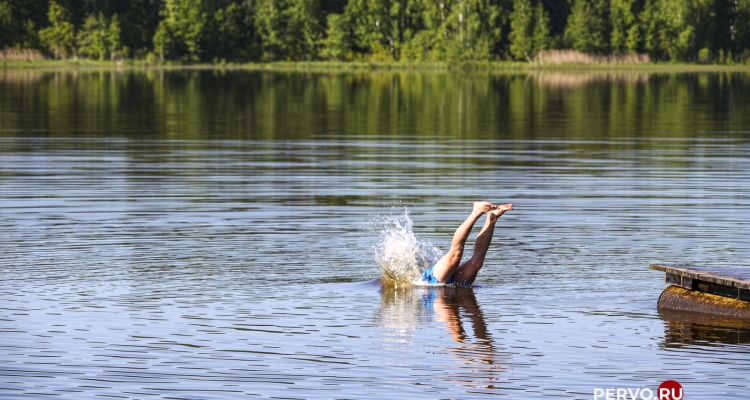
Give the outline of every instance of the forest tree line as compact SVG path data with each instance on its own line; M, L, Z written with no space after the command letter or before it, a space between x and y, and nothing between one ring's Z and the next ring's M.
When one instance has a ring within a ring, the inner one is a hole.
M54 58L135 59L188 62L308 61L319 60L359 61L449 61L534 60L541 51L552 49L572 49L591 54L603 55L636 53L649 55L652 60L696 62L747 62L750 57L750 0L129 0L0 0L0 48L37 49Z

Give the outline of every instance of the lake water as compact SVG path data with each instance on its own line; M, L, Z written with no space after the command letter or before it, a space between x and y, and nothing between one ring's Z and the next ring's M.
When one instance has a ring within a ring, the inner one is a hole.
M519 399L548 397L592 399L596 388L656 388L667 378L680 381L689 400L750 398L750 323L688 315L659 314L655 303L665 286L663 274L647 269L654 262L736 267L750 263L750 73L563 73L411 72L313 73L194 70L156 71L4 71L0 81L0 397L227 398L245 396L272 398L474 398L487 395ZM478 198L515 206L501 219L475 288L381 285L372 281L382 274L374 255L387 235L402 235L407 246L387 249L405 261L416 252L414 243L445 250L453 232Z

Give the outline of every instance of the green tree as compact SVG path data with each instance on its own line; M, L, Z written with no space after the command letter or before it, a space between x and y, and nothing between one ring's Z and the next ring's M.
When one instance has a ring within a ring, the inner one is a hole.
M53 0L50 0L48 15L50 26L39 31L39 36L44 43L53 51L56 59L63 57L68 57L72 50L75 40L75 33L73 24L70 21L70 16L68 11Z
M289 21L289 25L288 29L291 34L292 43L296 44L293 48L293 55L300 59L310 60L316 58L318 54L318 46L324 35L323 15L320 12L320 5L318 0L293 0L288 15Z
M340 14L329 14L327 17L327 24L326 37L323 42L323 48L320 54L325 58L336 60L344 60L351 49L349 30L349 26L348 22L344 16Z
M115 58L123 56L122 32L118 15L116 13L111 17L107 32L108 48L110 55L110 59L114 60Z
M524 59L530 62L536 57L539 52L547 49L549 42L549 17L540 2L536 7L532 7L530 0L514 0L514 10L510 18L510 23L511 31L509 35L510 45L509 49L514 58L520 60Z
M497 49L501 39L501 28L505 21L502 13L503 9L497 0L415 0L413 8L419 16L418 23L413 23L413 30L409 37L413 39L409 44L414 54L429 54L429 58L436 60L487 60L497 54Z
M399 57L398 51L403 43L409 41L413 35L410 24L414 18L406 18L410 11L408 7L409 3L405 0L349 0L345 12L346 17L351 21L356 45L373 55L378 54L377 58L384 57L383 48L388 52L386 58L395 59Z
M600 53L607 52L609 48L608 31L608 0L573 0L573 5L569 16L565 33L566 39L572 47L576 50L588 53Z
M9 0L2 0L0 3L0 49L11 46L16 41L16 33L18 29L17 24L14 18L11 4Z
M79 51L82 55L90 57L95 57L103 61L108 51L108 26L107 19L100 12L96 18L94 15L89 15L86 19L82 28L78 34L78 41Z
M0 49L8 47L41 47L36 30L36 26L47 23L47 1L33 0L22 1L16 0L0 0Z
M628 52L633 53L638 52L640 45L641 39L640 26L636 23L631 26L628 31L625 47Z
M647 0L643 11L640 16L643 33L644 48L655 58L685 61L695 57L700 49L710 45L711 41L709 33L712 29L713 18L715 14L713 10L713 0Z
M105 11L105 15L110 15L116 13L120 16L119 21L121 25L123 46L135 50L137 55L143 57L152 47L153 38L161 18L159 12L162 8L163 4L163 0L130 0L116 2L115 1L96 2L103 5L109 5L113 9Z
M165 0L165 8L159 13L163 18L159 24L153 38L154 48L160 55L162 59L167 54L190 61L197 61L201 53L200 40L202 39L203 29L206 22L206 14L203 10L202 0Z
M173 42L172 34L169 30L166 23L163 21L160 22L156 31L153 37L153 46L154 50L159 56L161 61L165 61L165 56L169 55L170 50Z
M632 10L634 4L634 0L611 0L610 9L610 23L612 28L610 37L611 49L615 52L621 53L626 51L633 51L637 45L637 27L634 31L633 27L636 25L636 20Z
M533 34L534 51L537 53L548 49L550 42L550 19L549 15L540 2L534 9L534 17L535 15Z
M534 14L530 0L514 0L513 7L513 11L510 16L510 31L509 35L510 47L510 52L513 57L518 60L526 60L531 61L534 52L533 33L534 22L533 20Z
M695 26L689 23L689 16L690 8L689 0L661 0L656 3L658 7L658 14L661 20L661 24L659 32L660 45L667 53L672 60L684 60L687 58L695 32Z
M14 45L24 48L34 48L38 49L43 47L42 43L39 37L38 31L36 29L36 25L33 20L27 18L26 22L22 28L22 32L19 39Z
M564 47L564 35L567 24L567 20L570 13L571 3L569 0L564 1L556 0L540 0L540 2L543 6L544 10L547 11L550 19L549 27L550 31L550 46L555 47Z
M323 36L322 14L318 0L258 0L255 11L255 19L257 23L259 37L261 38L263 50L263 58L270 61L285 59L312 59L316 57L318 51L317 46Z
M646 0L644 7L638 18L640 23L641 39L643 44L643 48L650 54L652 58L657 59L662 58L661 49L659 38L659 32L660 20L654 2L656 0Z
M208 18L202 41L206 44L204 48L204 58L243 60L249 60L257 57L258 49L258 40L254 18L253 3L246 1L235 1L224 7L213 10L213 18Z
M446 31L450 33L444 36L446 44L446 55L448 59L469 60L486 60L492 58L492 53L501 37L501 27L503 23L501 16L502 8L493 0L459 0L454 6L446 21Z
M750 63L750 0L737 0L733 11L734 23L731 29L733 40L733 51L737 54L742 54L742 57L746 63Z
M80 54L102 60L108 57L113 60L122 50L121 32L119 20L116 14L110 19L106 18L101 12L98 16L90 15L87 17L82 28L78 34L78 47Z

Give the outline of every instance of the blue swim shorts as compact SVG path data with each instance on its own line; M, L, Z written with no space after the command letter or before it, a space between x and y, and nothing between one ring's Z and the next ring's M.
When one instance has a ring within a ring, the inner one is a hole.
M435 266L430 267L430 268L423 272L421 279L423 282L430 284L438 284L442 283L437 280L437 279L433 274L433 270ZM451 277L449 281L445 284L453 284L455 283L454 278L455 277Z

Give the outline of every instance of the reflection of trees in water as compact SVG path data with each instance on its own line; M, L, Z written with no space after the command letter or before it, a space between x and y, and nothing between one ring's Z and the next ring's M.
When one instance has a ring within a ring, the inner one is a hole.
M416 139L433 141L436 136L460 139L538 139L551 133L544 127L554 126L554 138L580 139L642 136L686 140L685 131L696 137L709 137L715 133L707 128L719 120L725 136L740 138L750 122L750 115L737 107L750 101L750 74L744 71L707 73L625 72L604 71L579 73L545 71L535 72L379 71L342 73L326 72L271 72L223 70L74 70L0 72L0 130L47 128L52 136L77 132L90 135L131 136L142 132L155 139L187 139L316 140L356 132L360 140L401 139L404 131ZM378 146L356 148L357 153L380 156L383 150ZM415 147L412 154L434 156L432 146Z
M531 75L536 82L543 88L550 88L569 89L587 85L600 85L605 84L609 85L620 84L634 85L648 83L650 75L643 73L566 73L544 72L538 72Z
M422 329L434 322L440 323L456 344L442 348L460 360L462 364L497 364L497 353L481 309L476 299L473 288L456 286L440 286L424 287L408 285L398 286L385 284L381 288L381 307L376 319L391 335L389 339L401 343L410 343L415 330ZM493 367L486 367L475 371L485 370Z
M11 70L0 73L0 84L11 84L16 85L30 83L34 83L38 82L44 78L44 75L36 71L28 70Z
M673 348L688 345L705 345L709 346L719 344L745 344L750 343L750 320L734 319L694 313L677 312L666 310L659 310L660 317L665 323L665 329L664 346Z

